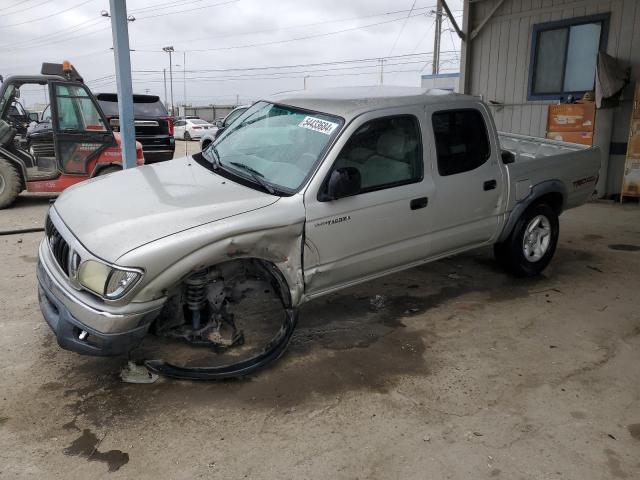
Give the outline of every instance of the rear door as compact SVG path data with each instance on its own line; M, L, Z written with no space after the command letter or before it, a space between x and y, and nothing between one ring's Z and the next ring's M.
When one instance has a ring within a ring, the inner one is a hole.
M83 175L88 173L88 164L100 154L106 147L115 145L113 134L98 106L96 101L84 85L72 83L60 83L54 82L51 88L51 97L52 123L54 131L57 162L60 170L67 174Z
M505 192L504 184L506 180L495 136L489 134L493 125L488 112L478 104L471 103L454 109L443 109L436 106L427 108L427 122L430 126L431 146L431 155L434 160L433 180L435 185L435 191L430 201L434 214L430 222L430 242L432 255L437 255L489 242L496 235Z

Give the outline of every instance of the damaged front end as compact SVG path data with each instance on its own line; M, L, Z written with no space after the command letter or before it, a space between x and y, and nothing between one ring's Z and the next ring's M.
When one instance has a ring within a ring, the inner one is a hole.
M234 377L245 375L280 357L287 348L297 321L297 310L293 307L287 284L279 270L270 263L256 259L236 259L193 272L171 292L164 308L152 328L158 337L182 341L191 347L202 347L208 350L207 355L196 360L192 358L193 348L178 361L184 365L178 365L175 361L147 360L144 364L153 372L174 378L207 380ZM180 349L173 349L168 353L174 357L181 357Z

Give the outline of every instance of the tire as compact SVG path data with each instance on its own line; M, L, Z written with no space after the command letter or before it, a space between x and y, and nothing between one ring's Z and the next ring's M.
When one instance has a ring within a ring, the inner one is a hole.
M0 209L6 208L12 204L22 189L22 180L19 172L16 167L4 159L0 158Z
M527 209L518 220L509 237L503 242L494 245L494 254L498 263L509 272L519 277L531 277L540 274L549 264L556 250L559 233L559 224L557 212L547 204L536 204Z
M183 137L185 141L189 141L191 140L191 136L190 136L189 132L185 131L184 135Z
M112 173L121 171L122 169L121 167L113 165L110 165L100 170L95 176L97 177L106 175Z

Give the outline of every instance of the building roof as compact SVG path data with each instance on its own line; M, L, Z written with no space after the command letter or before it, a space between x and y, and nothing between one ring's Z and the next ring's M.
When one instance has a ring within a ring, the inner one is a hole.
M447 91L414 87L376 86L369 86L365 87L347 87L316 89L282 93L272 96L269 100L282 104L309 110L340 116L348 120L356 116L369 111L401 106L446 103L453 101L474 100L478 101L476 97L452 93Z

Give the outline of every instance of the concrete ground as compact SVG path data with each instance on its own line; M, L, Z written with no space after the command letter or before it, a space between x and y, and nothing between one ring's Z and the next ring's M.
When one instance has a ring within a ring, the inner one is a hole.
M0 237L3 260L0 283L0 478L23 479L215 478L460 479L640 479L640 278L640 207L597 202L566 213L561 219L561 238L557 256L541 278L517 281L496 268L489 249L462 255L391 276L316 301L305 307L291 348L281 361L247 379L212 383L194 383L161 379L153 385L122 384L118 375L124 360L84 357L59 349L39 311L36 292L35 264L40 233ZM49 199L23 195L12 208L0 212L0 230L41 223Z
M174 154L174 158L180 158L185 156L194 154L200 152L200 145L199 140L186 141L180 140L175 140L176 146Z

